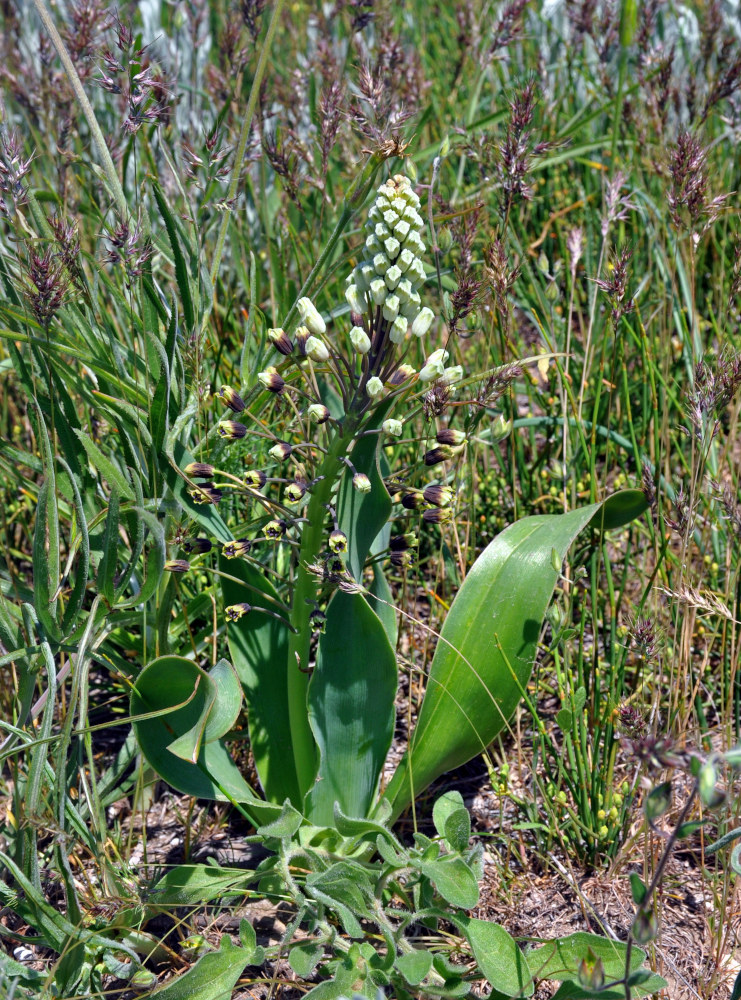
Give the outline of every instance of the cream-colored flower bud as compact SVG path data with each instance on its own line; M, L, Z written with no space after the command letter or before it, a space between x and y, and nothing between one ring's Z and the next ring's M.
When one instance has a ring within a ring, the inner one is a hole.
M382 241L383 240L390 235L390 227L384 222L379 222L373 227L373 232L378 239Z
M311 404L307 410L310 420L316 423L321 424L327 421L330 417L330 413L327 407L322 404Z
M391 209L388 210L383 213L383 220L386 225L392 230L398 219L397 213Z
M350 331L350 339L353 346L356 351L361 354L366 354L370 351L371 345L371 341L368 335L364 329L355 325Z
M404 241L410 232L411 228L408 222L402 219L394 226L393 233L400 241Z
M380 251L383 249L382 245L375 235L371 235L366 238L365 245L366 249L372 254Z
M387 271L384 277L385 283L390 290L393 290L396 286L401 278L401 271L395 263Z
M396 257L400 250L401 244L397 239L392 236L384 240L383 246L388 256L392 259Z
M444 369L444 365L441 361L435 362L430 362L428 361L419 372L419 380L422 382L427 382L439 379L443 375Z
M320 335L326 332L326 325L323 319L311 300L307 296L298 300L297 306L303 323L309 329L312 334Z
M382 278L376 278L371 283L370 292L374 305L382 305L385 300L387 294L387 290L385 282Z
M440 380L445 385L453 385L462 380L464 372L462 365L457 365L445 368Z
M374 376L368 380L366 387L366 391L369 397L375 402L385 394L385 389L383 383L380 378Z
M350 308L354 313L361 314L365 311L365 302L363 297L356 284L350 284L345 291L345 297Z
M440 348L433 352L426 360L426 364L435 364L440 363L445 364L450 356L448 351L443 348Z
M402 305L406 305L410 300L413 289L411 284L408 279L403 278L396 287L395 291Z
M416 231L410 231L404 241L404 247L411 250L416 255L424 253L425 247L424 243Z
M412 265L416 258L412 250L406 247L401 252L395 262L402 272L406 272Z
M392 343L398 344L403 342L407 333L408 323L407 319L399 314L393 322L389 332L389 338Z
M362 267L358 266L352 271L352 282L361 294L367 292L369 283L366 279Z
M382 428L385 433L391 436L400 437L403 431L403 425L401 421L397 419L390 418L383 422Z
M387 296L383 305L383 316L387 321L392 322L396 319L399 311L400 303L398 296L394 294L391 294Z
M424 307L417 315L413 321L411 331L414 336L421 337L427 333L434 319L434 314L430 308Z
M306 353L312 360L319 362L323 362L328 360L330 353L325 343L319 338L315 336L311 336L307 339L305 347Z
M385 253L377 253L373 259L373 267L377 275L384 275L389 267L389 261Z

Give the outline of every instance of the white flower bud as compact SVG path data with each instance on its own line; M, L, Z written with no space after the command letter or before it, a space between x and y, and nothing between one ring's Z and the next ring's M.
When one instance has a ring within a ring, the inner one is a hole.
M391 234L390 233L389 226L384 223L386 222L379 222L374 226L373 231L376 237L381 241Z
M372 254L374 254L379 251L383 249L381 244L379 240L373 235L371 235L366 238L365 245L366 249Z
M402 242L410 232L410 226L407 221L401 220L396 225L393 230L394 235Z
M371 283L370 292L374 305L381 305L385 300L387 293L387 289L383 278L376 278Z
M392 230L398 219L397 212L390 210L385 211L383 215L383 220L386 225Z
M383 275L389 269L389 263L388 259L384 253L377 253L373 259L373 267L378 275Z
M407 304L410 300L413 289L411 284L408 279L403 278L396 287L395 291L402 304Z
M409 205L403 212L403 219L409 223L411 228L418 231L423 225L423 220L413 206Z
M376 401L384 395L385 391L383 383L379 377L375 376L368 380L366 387L367 393L372 400Z
M352 275L353 282L360 293L365 293L368 289L368 282L365 277L362 267L358 266L353 270Z
M417 315L413 321L411 331L414 336L421 337L427 333L434 319L434 314L430 308L424 307Z
M434 363L428 361L419 372L419 380L422 382L426 382L436 380L443 376L444 368L444 364L440 361Z
M440 348L433 352L426 360L426 364L435 364L440 363L444 365L450 356L448 351L442 348Z
M426 278L424 267L419 258L416 258L406 273L412 281L418 284L423 283Z
M382 429L386 434L397 437L401 436L403 430L403 426L401 421L397 419L388 419L382 423Z
M358 314L362 314L365 310L365 302L356 284L350 284L345 291L345 298L352 311Z
M309 418L316 423L321 424L327 421L330 417L330 413L327 407L322 404L311 404L307 410Z
M406 335L408 324L408 322L406 318L402 316L397 316L392 325L389 332L389 338L391 342L397 344L402 343Z
M350 339L353 346L356 351L361 354L366 354L370 351L371 345L371 341L365 330L355 325L350 331Z
M401 271L395 263L387 271L384 277L387 286L391 291L396 287L401 277Z
M445 385L452 385L460 381L463 377L463 367L460 365L456 365L446 368L445 369L440 380Z
M391 201L391 206L398 214L402 214L405 209L407 205L406 201L401 197L396 197Z
M402 272L406 272L416 259L412 250L406 247L401 252L396 262Z
M383 305L383 316L387 321L392 322L395 320L398 314L400 303L398 296L394 294L391 294L387 296Z
M329 351L325 343L319 338L311 335L306 342L305 346L306 354L313 360L317 362L324 362L330 357Z
M303 324L308 327L311 333L317 335L323 334L326 330L326 324L316 308L309 298L304 297L298 300L297 305Z
M390 258L395 258L399 252L401 245L397 239L392 236L386 239L383 245L386 252Z
M414 231L410 231L404 241L404 247L411 250L416 255L424 253L425 246L419 235Z

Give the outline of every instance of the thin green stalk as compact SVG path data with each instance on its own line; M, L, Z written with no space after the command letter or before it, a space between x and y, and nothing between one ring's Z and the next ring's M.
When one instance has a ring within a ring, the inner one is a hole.
M103 134L97 122L94 110L87 97L74 64L43 0L34 0L34 4L41 20L55 48L91 131L91 137L96 148L120 215L124 218L129 218L130 214L129 207Z
M232 205L237 196L242 168L253 119L274 36L280 20L285 0L277 0L272 15L258 61L243 121L234 161L229 187L225 201L228 206ZM210 272L210 278L214 299L216 292L216 280L221 263L232 209L228 208L224 211ZM204 311L202 333L208 321L210 309Z

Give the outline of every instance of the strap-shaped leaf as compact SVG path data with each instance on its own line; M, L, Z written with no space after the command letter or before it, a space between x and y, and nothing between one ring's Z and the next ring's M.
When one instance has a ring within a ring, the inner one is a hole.
M288 668L288 628L271 615L260 613L259 608L265 608L274 613L282 608L276 592L262 571L253 563L239 559L227 559L221 556L219 562L224 602L226 606L246 602L254 609L238 621L227 624L227 636L230 653L247 702L250 743L256 769L266 796L272 802L282 802L287 798L296 805L302 805L293 759L288 706L286 672Z
M223 739L238 714L241 697L238 684L225 683L224 669L218 663L211 677L191 661L179 656L163 656L154 660L142 671L132 692L130 703L132 715L149 717L135 719L134 727L139 745L146 759L162 778L178 790L195 797L248 803L250 816L265 822L281 810L260 800L244 779L229 753ZM199 750L196 763L183 759L172 752L172 746L182 753L188 742Z
M326 629L319 642L316 666L309 687L309 719L320 753L318 779L307 795L306 816L314 824L332 826L335 801L347 816L366 817L373 802L380 774L391 743L395 717L394 702L397 684L396 660L383 625L362 596L338 591L328 605Z
M437 644L418 721L407 752L386 791L395 817L438 776L461 765L483 751L502 729L517 706L530 676L543 619L559 574L560 565L575 537L588 525L617 528L645 510L647 504L640 491L622 491L603 502L561 515L546 515L523 518L498 535L475 562L453 602Z

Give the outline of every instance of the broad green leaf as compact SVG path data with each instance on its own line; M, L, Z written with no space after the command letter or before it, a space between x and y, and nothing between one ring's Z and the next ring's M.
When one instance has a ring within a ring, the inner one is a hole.
M407 752L385 792L395 817L439 775L461 765L483 751L503 728L517 706L530 676L543 620L559 574L553 567L551 554L554 547L562 561L575 537L589 524L598 529L604 524L616 527L646 508L640 491L623 491L603 502L562 515L546 515L523 518L498 535L475 562L453 602L437 644L418 721Z
M524 955L515 941L502 926L492 922L471 918L459 918L456 923L469 941L475 958L481 971L491 985L497 990L506 995L527 997L531 996L534 990L533 978Z
M352 996L357 990L359 983L365 980L367 973L367 963L362 957L358 948L354 946L336 965L333 978L322 983L312 989L304 996L304 1000L340 1000L340 998Z
M625 1000L626 994L625 988L622 984L618 986L605 988L598 990L587 990L574 981L567 981L562 984L553 996L553 1000ZM650 974L649 978L639 986L631 987L631 998L637 998L655 994L666 988L668 984L662 977L655 974Z
M253 954L245 948L234 946L227 935L222 935L219 950L202 956L186 973L170 981L163 987L151 995L158 1000L231 1000L234 988L245 968L253 961Z
M321 960L324 950L323 946L309 941L292 946L288 956L288 960L291 967L296 974L300 979L305 979L312 974L318 963Z
M465 909L469 909L477 905L479 898L478 881L470 868L461 858L448 856L432 860L423 860L416 862L415 866L434 884L437 890L444 899L453 906Z
M248 709L250 744L260 782L267 798L280 804L287 798L295 804L300 805L300 795L293 760L287 693L288 645L288 628L271 615L260 613L259 607L280 613L282 606L275 590L262 570L252 562L242 559L229 559L219 556L221 588L226 606L247 601L255 610L236 621L227 624L227 639L232 660L243 689Z
M277 815L273 816L270 821L258 827L257 832L261 838L275 838L283 840L290 840L297 832L303 823L303 816L292 806L290 802L286 802Z
M538 979L549 979L561 981L577 978L580 964L583 960L593 961L595 957L602 961L606 982L623 978L625 970L626 945L622 942L613 941L603 937L585 932L577 932L566 937L548 942L528 953L527 960L532 975ZM646 952L639 948L633 946L630 957L630 972L639 969L646 957Z
M441 795L435 802L433 806L433 822L437 832L440 837L445 837L445 825L448 818L454 813L460 810L465 810L462 796L460 792L456 790L452 790Z
M191 661L179 656L163 656L153 661L142 671L131 694L130 707L133 716L150 715L133 723L139 745L148 762L162 778L179 791L201 798L248 803L250 817L268 819L279 811L258 798L246 782L232 759L220 734L208 732L209 742L203 740L196 763L181 759L168 749L180 737L203 725L202 719L213 709L214 699L220 697L220 688L209 676ZM222 725L231 715L231 708L217 711ZM227 699L231 699L233 692L226 691Z
M244 870L220 868L216 866L195 864L178 866L168 871L150 891L146 905L166 908L176 906L199 906L244 887L250 873Z
M306 818L318 825L332 826L335 801L346 815L366 818L373 802L382 768L393 737L397 676L395 656L382 623L362 596L338 591L328 605L326 628L319 641L316 666L309 685L309 721L320 752L320 761L317 782L309 791L306 801Z
M397 957L394 962L394 966L404 977L407 983L413 986L418 986L428 974L432 966L432 955L428 952L419 949L415 949Z

